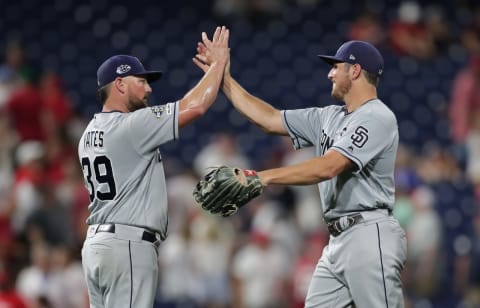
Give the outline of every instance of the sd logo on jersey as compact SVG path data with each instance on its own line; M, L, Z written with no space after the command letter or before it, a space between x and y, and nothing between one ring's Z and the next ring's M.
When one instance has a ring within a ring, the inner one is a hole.
M368 140L368 129L362 126L358 126L355 131L354 134L351 135L352 144L359 148L362 148Z
M164 113L168 115L172 114L173 108L174 108L172 103L168 103L170 104L154 106L150 107L151 110L154 115L158 118L160 118Z

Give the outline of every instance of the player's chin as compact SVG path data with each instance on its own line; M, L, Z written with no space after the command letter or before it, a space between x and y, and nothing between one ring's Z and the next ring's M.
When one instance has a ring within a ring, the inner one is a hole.
M337 92L334 85L333 84L331 91L331 96L334 97L337 95Z
M331 92L332 94L336 91L337 87L335 83L332 83L331 88Z
M331 97L337 100L343 100L343 96L339 91L335 91L335 89L332 89L331 93Z

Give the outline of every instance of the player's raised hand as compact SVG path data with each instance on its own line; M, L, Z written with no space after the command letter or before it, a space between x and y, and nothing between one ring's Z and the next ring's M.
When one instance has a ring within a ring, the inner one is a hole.
M228 45L229 35L229 30L224 26L221 27L217 27L214 33L212 40L210 40L205 32L202 32L202 42L198 42L197 47L197 55L192 59L195 64L206 73L212 63L218 61L227 60L227 66L229 69L229 49Z
M202 70L205 72L207 71L210 65L210 63L206 63L207 59L206 55L207 51L207 47L201 42L197 42L197 52L196 56L192 59L195 64Z

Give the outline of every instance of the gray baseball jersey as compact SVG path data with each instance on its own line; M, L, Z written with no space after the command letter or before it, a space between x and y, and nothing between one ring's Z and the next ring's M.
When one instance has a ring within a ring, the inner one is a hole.
M282 111L284 125L291 137L296 148L314 146L317 157L323 155L327 150L332 149L348 157L356 166L355 170L344 172L329 180L320 183L319 188L324 215L327 222L340 217L360 212L362 221L338 235L331 237L316 267L306 296L305 307L309 308L346 307L403 307L401 273L406 257L406 235L395 218L390 215L394 200L394 165L399 139L396 119L393 113L377 98L365 103L351 113L347 113L346 108L339 106Z
M394 202L394 183L393 174L399 137L395 115L378 98L367 102L352 113L348 113L344 106L330 106L323 108L312 108L282 111L284 125L292 139L295 148L314 146L316 155L321 156L330 148L334 149L350 159L356 166L356 172L351 173L345 172L330 180L318 183L324 215L327 221L355 212L379 208L392 209Z
M127 113L117 112L97 113L87 126L79 142L78 152L91 202L89 206L90 216L86 219L89 226L82 251L82 263L88 288L90 307L152 307L157 290L158 280L158 247L160 243L159 237L165 238L167 230L167 194L163 164L159 146L178 137L178 121L179 103L169 103L164 105L148 107ZM159 236L153 235L152 231L158 232Z
M87 224L116 223L143 227L157 232L165 238L167 230L167 196L164 170L159 145L178 138L178 103L168 103L168 104L144 108L130 113L113 112L96 114L86 128L80 140L78 150L79 155L91 201L89 207L90 215L87 220Z

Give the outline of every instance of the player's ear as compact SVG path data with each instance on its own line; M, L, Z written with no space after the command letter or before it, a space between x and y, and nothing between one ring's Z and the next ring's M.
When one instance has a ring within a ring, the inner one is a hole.
M119 92L122 94L124 94L126 90L126 84L123 79L123 78L118 77L113 81L113 85L117 90Z
M357 64L354 64L351 66L352 70L352 79L354 79L354 80L359 78L361 74L362 70L361 65Z

